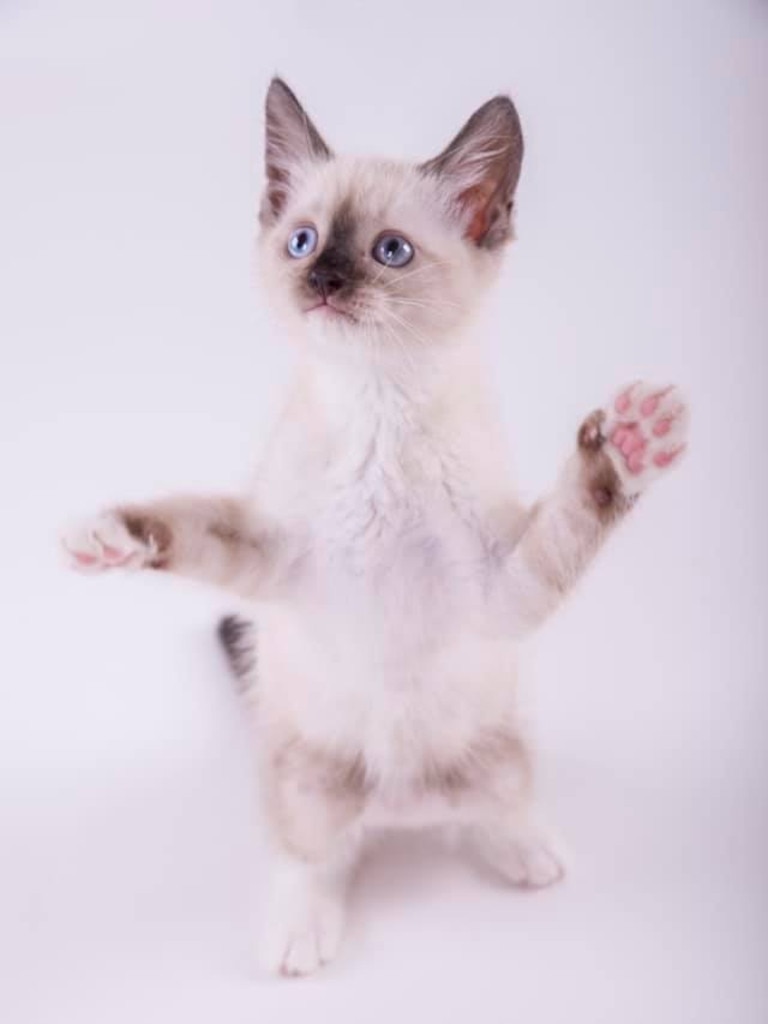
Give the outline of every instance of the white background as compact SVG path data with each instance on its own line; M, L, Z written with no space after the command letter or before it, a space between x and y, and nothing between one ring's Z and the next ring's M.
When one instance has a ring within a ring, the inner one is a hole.
M0 9L0 466L3 549L0 574L0 1017L9 1024L160 1022L425 1021L754 1024L768 1020L766 858L766 369L768 193L768 8L757 0L505 0L352 2L148 0L5 1ZM245 716L230 688L211 628L228 599L158 577L90 580L67 574L57 560L56 531L71 514L179 488L227 488L242 481L277 404L289 361L252 281L251 249L260 179L262 93L273 70L286 74L334 145L422 159L439 149L476 105L500 89L514 93L526 130L527 152L519 198L518 236L488 321L497 378L524 488L533 496L553 478L583 415L634 376L680 381L692 399L693 433L689 458L640 507L568 606L534 643L525 695L541 748L542 795L573 854L565 885L537 896L504 891L425 838L389 839L367 865L355 894L350 938L338 962L318 979L294 983L262 980L252 964L261 845Z

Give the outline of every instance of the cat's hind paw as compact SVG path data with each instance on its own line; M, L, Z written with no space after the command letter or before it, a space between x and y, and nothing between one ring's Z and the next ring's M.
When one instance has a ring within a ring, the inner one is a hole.
M556 884L564 878L566 871L564 859L551 838L544 833L532 828L510 828L503 825L497 825L489 828L471 830L470 836L474 850L489 867L509 884L519 888L532 890L545 888Z
M305 908L281 915L273 913L266 924L259 943L258 962L264 972L289 977L298 977L312 974L334 959L340 945L343 928L343 908L340 902L326 900L313 907L311 913L305 913Z

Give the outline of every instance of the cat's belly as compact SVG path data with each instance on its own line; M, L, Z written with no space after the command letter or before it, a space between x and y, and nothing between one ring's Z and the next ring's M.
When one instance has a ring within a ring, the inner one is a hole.
M483 619L478 606L459 616L435 594L431 605L415 601L405 591L399 604L388 593L383 607L361 600L355 605L269 607L259 612L259 703L269 720L296 731L313 744L364 757L368 772L382 781L392 793L407 792L412 781L424 778L425 765L447 765L460 758L481 734L504 728L513 731L516 663L516 647L493 616Z
M347 503L319 510L306 549L312 552L292 590L281 603L258 609L260 705L268 719L316 744L364 758L369 774L385 781L393 794L424 775L425 764L449 764L464 753L481 734L510 723L514 713L515 647L507 629L503 604L498 593L498 566L472 510L459 511L440 489L427 497L411 492L388 505L359 503L357 491L350 492Z

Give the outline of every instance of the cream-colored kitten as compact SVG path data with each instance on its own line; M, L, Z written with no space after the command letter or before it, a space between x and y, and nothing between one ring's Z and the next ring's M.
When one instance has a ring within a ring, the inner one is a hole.
M497 276L505 244L512 236L512 205L524 148L519 121L511 100L497 96L478 110L442 154L424 165L334 156L284 82L274 80L267 97L267 184L261 215L261 248L266 285L301 356L296 380L251 493L235 497L179 497L107 512L73 528L64 539L74 567L84 570L155 568L220 585L254 602L258 636L254 726L274 850L267 919L261 949L265 967L284 974L309 974L335 955L342 935L346 885L366 828L377 824L459 822L489 863L516 885L543 886L559 879L562 865L532 816L529 755L515 713L517 643L557 606L639 494L672 463L685 444L687 410L677 390L635 383L586 420L553 493L529 509L519 504L509 479L502 435L483 387L483 373L466 327L482 295ZM248 624L227 620L221 634L241 671L254 656Z

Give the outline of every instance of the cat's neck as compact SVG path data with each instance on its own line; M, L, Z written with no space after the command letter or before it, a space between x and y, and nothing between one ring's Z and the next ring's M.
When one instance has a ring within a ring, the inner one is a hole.
M488 381L486 365L479 347L451 347L416 356L408 368L356 361L306 360L300 389L293 396L291 421L298 432L300 449L314 452L312 464L323 465L329 472L357 480L360 466L367 466L372 473L383 472L390 482L397 479L410 487L417 480L438 479L448 466L463 467L462 474L471 474L476 492L485 494L490 504L496 491L509 490L507 443Z
M388 491L402 495L404 486L410 494L421 482L440 481L449 469L473 480L473 490L490 507L510 491L506 439L497 416L496 402L490 401L486 367L480 348L447 347L416 355L407 365L360 359L327 359L306 353L262 470L264 489L278 505L288 493L290 502L305 502L307 489L317 496L323 494L323 481L332 481L335 491L350 483L357 494L362 473L375 482L385 480Z
M434 419L444 419L448 413L459 414L461 410L480 401L487 405L486 371L481 354L470 344L454 345L403 354L398 352L347 354L330 358L325 355L306 357L301 368L302 383L324 420L330 425L374 417L386 420L389 415L422 427Z

